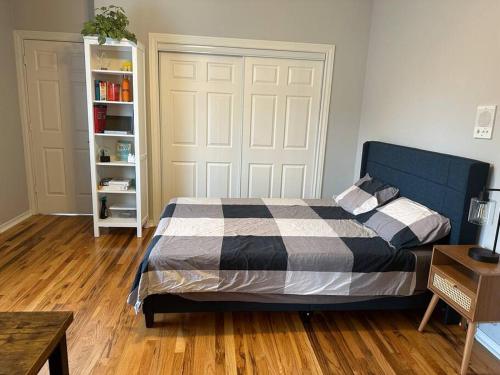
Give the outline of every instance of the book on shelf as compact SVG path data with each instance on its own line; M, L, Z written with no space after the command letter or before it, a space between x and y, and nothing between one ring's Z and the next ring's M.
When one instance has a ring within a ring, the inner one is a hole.
M125 191L129 190L129 186L110 185L100 185L99 188L100 191Z
M113 180L111 179L113 178L102 178L100 181L99 185L102 186L107 186L109 185L109 181Z
M118 130L104 130L104 134L117 135L131 135L131 133L127 131L123 130L124 131Z
M116 177L114 178L102 178L100 181L100 189L103 191L125 191L129 189L133 184L134 180L129 178L120 178Z
M130 186L132 182L132 180L127 178L114 178L109 181L108 180L108 185L113 186L111 185L120 186Z

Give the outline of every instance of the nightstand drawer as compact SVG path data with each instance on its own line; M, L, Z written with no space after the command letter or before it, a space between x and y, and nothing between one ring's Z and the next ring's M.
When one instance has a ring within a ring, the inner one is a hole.
M430 281L430 288L441 295L444 300L460 310L467 315L472 318L474 312L475 294L465 288L458 282L448 275L435 267L432 267Z

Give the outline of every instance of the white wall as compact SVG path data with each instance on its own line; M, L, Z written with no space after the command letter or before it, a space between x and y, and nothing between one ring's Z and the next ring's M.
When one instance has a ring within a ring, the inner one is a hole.
M321 43L335 44L336 48L331 107L329 122L323 190L323 196L329 196L344 189L352 182L358 133L371 10L372 0L272 0L166 0L162 1L150 0L95 0L95 7L111 4L123 6L131 21L130 29L137 34L139 40L147 45L149 32L173 33L180 34Z
M476 107L481 104L500 104L500 2L496 0L422 0L416 1L376 0L373 8L362 112L356 166L359 168L362 142L369 140L378 140L474 158L500 166L500 114L497 114L497 125L492 140L477 140L472 138ZM482 237L483 245L492 246L495 226L486 227ZM500 329L489 325L480 328L500 342ZM500 173L494 169L489 186L500 187ZM500 196L492 196L500 203Z
M26 174L25 170L21 124L19 110L13 39L13 26L12 22L13 12L10 2L6 0L0 0L0 45L2 49L0 56L0 181L0 225L28 211L29 205L26 183Z

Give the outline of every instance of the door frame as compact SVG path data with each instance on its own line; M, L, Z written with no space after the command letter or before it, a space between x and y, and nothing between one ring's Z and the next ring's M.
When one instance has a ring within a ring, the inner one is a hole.
M321 196L324 162L326 147L326 137L329 115L333 73L335 45L246 39L198 36L174 34L149 33L149 86L151 161L152 217L156 223L161 215L161 194L162 190L161 163L160 87L159 82L159 52L175 52L229 55L247 57L265 57L302 59L324 61L321 95L318 134L315 147L315 165L313 173L313 187L316 199Z
M69 42L83 43L83 39L81 35L76 33L54 32L19 30L14 30L13 32L18 93L19 107L21 120L24 155L29 204L29 210L31 214L36 214L39 212L37 204L35 189L35 182L33 166L33 159L30 117L29 119L28 91L26 78L24 48L25 41L29 40L46 41Z

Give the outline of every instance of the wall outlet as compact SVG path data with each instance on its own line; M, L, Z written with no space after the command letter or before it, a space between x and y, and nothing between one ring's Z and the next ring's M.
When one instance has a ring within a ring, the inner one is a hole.
M473 138L484 139L491 139L492 137L493 128L495 121L496 109L497 105L490 105L486 106L478 106L477 108Z

